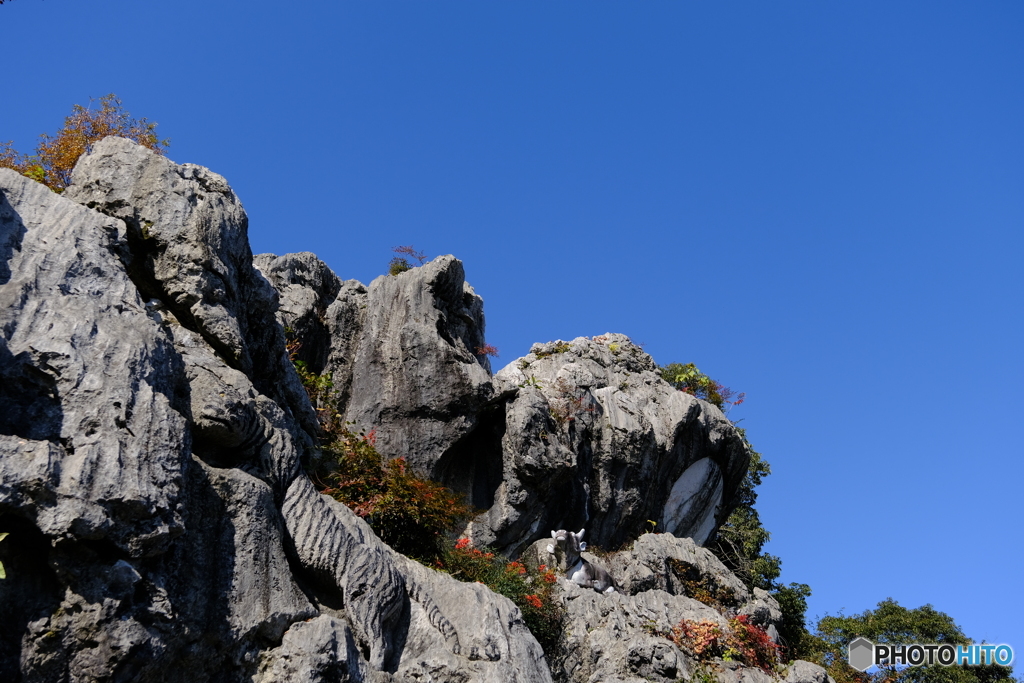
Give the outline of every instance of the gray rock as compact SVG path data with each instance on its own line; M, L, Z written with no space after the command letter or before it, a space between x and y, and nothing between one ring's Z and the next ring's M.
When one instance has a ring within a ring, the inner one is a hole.
M482 300L465 281L462 263L451 256L441 256L424 265L399 274L380 276L367 287L353 280L342 282L321 262L310 254L263 255L256 258L257 265L276 288L284 303L278 313L281 324L294 329L303 346L298 355L314 372L331 374L339 413L357 429L377 431L376 448L387 457L404 457L415 472L438 479L462 476L452 471L453 453L477 426L479 412L493 399L488 356L477 352L485 345Z
M415 470L443 480L439 468L443 455L474 428L478 411L492 398L489 359L475 350L485 344L482 301L465 281L462 263L452 256L441 256L426 264L394 276L380 276L368 285L366 314L353 364L351 395L344 412L346 420L367 428L378 428L377 448L388 457L404 456Z
M296 340L301 340L301 345L297 352L298 359L306 363L310 371L319 374L324 372L331 351L332 331L328 326L326 318L328 306L338 297L342 284L338 277L312 253L302 252L278 257L272 254L259 254L254 259L254 264L275 288L280 299L276 317L282 326L290 328ZM359 329L358 321L352 327Z
M26 407L0 424L0 511L15 560L7 563L8 579L0 583L0 598L7 607L0 653L0 671L29 680L104 679L123 676L144 680L177 680L221 671L225 681L242 674L261 640L279 638L289 622L316 614L292 578L272 493L265 483L239 470L214 470L193 458L186 369L172 337L141 298L124 265L128 258L124 223L85 208L5 169L0 171L0 234L11 247L4 262L11 276L0 288L1 402ZM168 668L167 662L187 663L189 668Z
M182 530L182 481L190 461L187 420L179 413L182 396L176 375L182 369L169 338L152 319L120 259L125 239L125 224L77 205L10 170L0 169L0 241L9 245L4 267L9 274L0 291L0 433L0 479L5 505L30 520L50 538L105 539L132 558L162 552Z
M774 599L761 591L752 599L745 587L707 549L697 546L691 538L675 538L669 534L645 534L631 548L600 558L584 552L588 560L608 566L622 587L623 594L601 594L579 587L564 577L565 568L545 550L548 542L542 539L533 544L524 555L525 562L556 567L564 574L558 585L558 595L567 612L561 644L563 653L554 667L555 679L582 683L589 681L673 681L690 679L699 669L716 676L723 683L765 683L773 678L761 670L722 660L699 661L664 636L683 620L711 622L726 632L729 618L741 614L756 614L766 619L764 626L773 627L780 616Z
M798 660L791 663L785 672L784 679L788 683L835 683L833 678L829 676L826 670L820 666L806 661Z
M729 571L711 551L697 545L693 539L675 537L670 534L643 534L628 550L614 554L607 563L626 593L636 593L653 589L663 590L673 594L688 594L688 586L699 584L717 602L727 607L735 608L748 603L751 597L743 583Z
M719 683L774 683L779 679L760 669L752 667L746 667L737 662L731 661L717 662L713 668Z
M222 176L194 164L179 165L125 139L111 137L94 144L92 152L79 159L64 197L124 221L126 227L124 260L142 297L159 299L184 325L194 328L227 364L249 375L259 391L296 415L306 430L315 430L316 419L284 349L282 328L275 324L276 292L255 268L247 237L248 220L241 204Z
M310 620L293 624L284 635L280 646L262 653L260 670L253 683L290 683L297 680L306 683L330 683L366 680L367 672L360 656L354 636L344 621L325 614Z
M506 366L495 377L496 393L508 397L501 441L503 471L485 514L473 521L471 533L477 545L492 545L514 555L549 529L585 527L593 545L615 549L656 523L657 530L694 538L699 544L708 539L733 509L735 494L749 463L748 449L738 432L717 408L671 387L659 377L654 361L622 334L535 345L530 354Z
M461 263L449 255L396 276L380 276L367 288L354 281L341 282L324 264L308 253L282 256L262 255L255 260L285 302L278 313L281 323L296 330L310 354L302 357L313 371L332 373L338 411L359 429L376 429L378 451L387 457L405 457L414 470L463 493L475 508L486 510L466 531L478 546L494 546L512 557L551 529L585 527L594 545L616 548L651 527L705 542L732 510L735 493L750 459L740 434L716 407L674 389L661 379L652 359L623 335L607 334L595 338L535 345L529 355L508 365L491 381L487 356L473 353L484 344L482 302L464 282Z
M512 604L481 587L463 584L411 563L389 549L347 508L317 493L300 467L312 450L315 418L288 358L282 329L274 319L278 296L251 264L244 213L223 179L198 166L178 166L127 141L107 138L78 162L72 187L62 197L6 169L0 171L0 406L0 522L10 534L3 547L9 578L0 584L6 619L0 630L0 672L6 680L275 680L294 675L371 680L414 678L422 672L446 671L451 679L550 681L547 665Z
M738 610L738 614L747 615L752 623L762 627L769 631L774 641L778 641L777 627L782 619L781 609L777 601L771 596L769 592L759 588L754 588L754 598Z

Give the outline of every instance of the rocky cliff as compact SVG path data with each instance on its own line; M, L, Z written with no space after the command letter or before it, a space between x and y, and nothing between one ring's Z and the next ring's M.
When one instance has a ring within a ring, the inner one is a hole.
M175 164L125 140L108 137L80 160L64 195L0 168L0 532L10 533L0 546L7 577L0 581L0 679L15 681L416 681L676 680L697 670L691 654L659 635L685 617L722 622L729 614L748 614L771 633L779 610L767 595L752 595L701 546L728 514L749 458L742 440L717 408L674 390L659 379L653 361L621 334L538 345L494 376L484 350L483 302L466 282L461 262L450 256L367 285L340 279L312 254L252 256L243 206L222 177L200 166ZM318 493L302 468L316 453L317 421L285 349L285 327L301 338L304 359L315 372L331 373L344 418L378 433L378 449L466 494L481 511L464 532L476 542L541 563L550 529L586 527L594 544L625 550L606 560L624 591L608 597L564 581L557 592L568 615L559 653L545 656L514 604L480 584L464 583L398 555L348 508ZM716 610L686 594L693 571L720 587L729 604ZM821 671L804 663L777 674L792 682L823 680ZM769 674L719 663L722 683ZM669 533L641 536L648 519Z

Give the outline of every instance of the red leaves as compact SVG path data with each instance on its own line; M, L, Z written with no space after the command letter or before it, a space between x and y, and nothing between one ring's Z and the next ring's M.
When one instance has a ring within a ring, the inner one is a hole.
M697 659L705 661L717 658L739 660L749 666L757 667L768 673L774 673L776 664L779 660L779 648L762 628L749 622L748 615L741 615L728 620L729 628L726 632L718 623L709 620L695 621L684 619L667 634L658 633L682 649L689 652Z
M476 348L476 355L481 356L499 357L499 352L498 348L490 344L485 344Z

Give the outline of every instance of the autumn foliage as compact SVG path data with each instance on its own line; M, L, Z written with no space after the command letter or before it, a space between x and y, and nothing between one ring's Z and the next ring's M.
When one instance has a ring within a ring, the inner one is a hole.
M22 174L46 185L57 192L61 192L70 184L72 171L79 158L90 149L91 145L108 136L118 136L127 138L160 154L164 153L170 141L158 139L155 131L157 124L143 119L135 119L122 108L122 102L112 93L99 99L97 108L74 105L72 112L65 120L64 125L55 135L42 134L34 155L24 155L15 150L12 142L0 143L0 167L12 168Z
M409 470L404 458L385 459L376 449L376 429L359 433L345 423L337 408L337 398L330 375L315 375L297 356L302 344L288 328L286 349L305 388L320 424L320 456L309 466L311 477L321 492L341 502L367 521L381 539L403 554L429 562L441 555L449 534L459 523L472 515L473 510L460 495L438 483L420 477Z
M404 458L385 459L375 450L375 431L364 434L341 429L324 446L316 477L322 492L343 503L368 522L381 539L403 554L428 561L437 556L451 529L472 514L472 508L466 505L462 497L440 484L417 476L409 470Z
M563 628L565 613L554 591L558 579L554 570L544 565L533 567L518 561L512 561L488 549L474 548L469 539L463 538L447 548L445 553L434 563L437 568L464 582L479 582L513 601L519 608L528 627L549 657L553 657L557 651Z
M779 649L763 629L749 621L749 616L739 615L728 620L728 628L723 629L718 623L709 620L695 621L684 619L669 632L657 634L668 639L699 661L705 662L718 658L742 662L748 666L756 667L770 674L774 673L779 660Z

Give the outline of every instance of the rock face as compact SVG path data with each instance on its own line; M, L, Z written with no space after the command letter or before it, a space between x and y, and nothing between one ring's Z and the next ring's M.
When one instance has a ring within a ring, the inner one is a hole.
M644 534L629 548L602 559L584 552L587 561L605 566L620 584L621 593L602 594L564 579L559 581L559 598L567 613L561 640L562 655L553 665L556 680L577 682L606 681L625 683L690 680L700 668L724 683L751 681L767 683L782 676L781 670L770 674L760 669L722 660L702 660L662 635L682 621L709 622L728 632L730 618L743 615L777 639L776 627L782 616L776 601L764 591L751 592L708 550L696 545L692 539L675 537L669 534ZM785 673L786 683L834 683L820 666L798 660ZM533 543L523 556L526 562L559 566L546 549L549 539Z
M505 408L504 434L501 440L503 474L488 512L472 524L475 541L518 551L548 529L586 529L589 542L607 548L617 548L656 522L656 529L704 542L733 509L733 496L750 462L747 446L733 426L717 408L671 387L659 377L654 361L624 335L610 334L534 345L529 355L503 368L494 379L499 391L509 396Z
M0 676L5 680L240 680L405 680L430 675L449 680L550 680L542 653L512 603L478 586L463 584L406 560L386 546L350 510L317 493L298 465L311 448L315 418L286 354L283 329L276 323L277 293L252 265L242 207L222 178L201 167L175 164L127 141L108 137L81 159L64 197L3 168L0 173L0 528L9 532L1 556L10 577L0 583L5 615L0 631Z
M772 635L782 614L769 594L749 591L701 545L728 514L749 458L744 441L720 411L663 383L651 358L621 334L540 344L493 377L485 348L482 301L466 283L462 264L451 255L369 284L341 280L311 253L251 256L246 214L225 180L203 167L173 163L124 139L107 138L81 159L63 196L6 169L0 169L0 532L10 533L0 546L8 577L0 582L0 681L493 681L673 681L694 674L698 661L662 635L684 618L721 624L740 614ZM621 553L587 559L609 568L624 592L607 596L567 583L557 592L567 614L560 654L548 660L513 603L479 584L463 583L396 554L351 510L316 491L301 465L316 456L317 419L289 358L285 327L312 372L331 373L343 417L377 433L378 450L465 493L482 512L465 530L474 542L545 564L549 530L586 528L588 542L610 549L638 540ZM719 661L710 664L721 683L771 677L759 670ZM799 661L784 673L787 683L829 683L821 669ZM640 535L651 521L665 534Z
M331 373L343 419L364 430L377 429L377 449L387 457L405 457L412 468L425 475L440 479L437 460L476 427L478 415L493 397L489 358L479 351L485 344L482 300L466 282L462 263L450 255L394 276L379 276L367 288L355 281L342 282L311 253L280 256L258 255L256 265L277 288L284 303L279 314L282 324L293 329L303 345L300 355L314 373Z
M474 507L487 511L472 522L468 532L478 546L493 546L514 557L548 529L586 527L591 543L613 549L652 527L705 542L734 508L734 494L749 464L747 445L719 409L671 387L660 378L654 360L622 334L536 344L530 354L507 365L491 380L486 356L472 353L484 346L482 302L465 282L461 263L448 255L396 276L380 276L367 288L354 281L342 282L321 262L309 253L258 257L256 263L281 294L280 323L294 330L310 353L303 358L314 372L333 373L339 412L362 429L377 429L378 449L389 457L405 457L415 470L465 494Z

